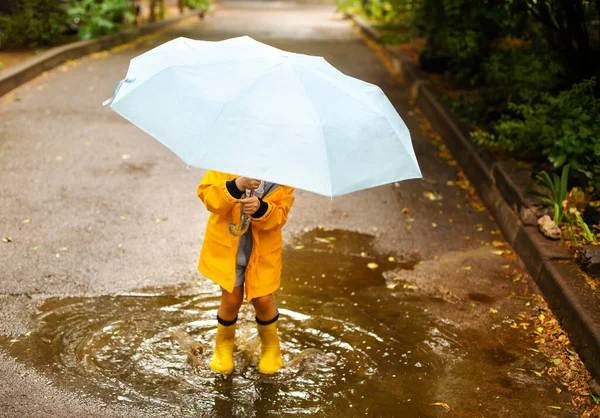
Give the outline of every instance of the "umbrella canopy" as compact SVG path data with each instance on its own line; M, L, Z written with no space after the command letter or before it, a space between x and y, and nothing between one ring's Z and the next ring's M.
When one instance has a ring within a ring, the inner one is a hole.
M277 49L246 36L218 42L200 41L178 37L131 60L126 79L117 85L110 108L158 140L191 166L231 173L287 185L331 197L396 181L421 177L408 129L388 99L379 87L343 74L320 57L292 53Z

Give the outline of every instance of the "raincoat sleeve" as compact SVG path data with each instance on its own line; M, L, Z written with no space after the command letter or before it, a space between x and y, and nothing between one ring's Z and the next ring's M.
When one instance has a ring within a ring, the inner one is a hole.
M209 211L219 215L224 215L231 211L235 205L239 203L238 199L231 195L227 188L227 183L228 179L226 175L213 171L208 171L202 180L198 188L197 194Z
M266 196L263 201L269 205L265 213L260 217L251 219L252 224L257 228L261 230L270 230L281 229L286 224L288 217L288 213L295 199L293 194L294 190L292 187L283 186L279 186L281 190L279 190L275 193Z

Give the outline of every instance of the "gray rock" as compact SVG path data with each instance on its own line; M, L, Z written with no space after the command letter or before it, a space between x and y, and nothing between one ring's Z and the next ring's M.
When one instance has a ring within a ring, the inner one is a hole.
M586 245L579 249L580 261L581 265L585 271L595 278L600 278L600 245Z
M552 239L557 240L561 238L561 231L559 227L555 223L551 217L547 215L545 215L538 219L538 223L542 234L548 238Z
M525 225L534 226L537 224L536 208L534 207L521 207L519 211L519 215L521 220Z

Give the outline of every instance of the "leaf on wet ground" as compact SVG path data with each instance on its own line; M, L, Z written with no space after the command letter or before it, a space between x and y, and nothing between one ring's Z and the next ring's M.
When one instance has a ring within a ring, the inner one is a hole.
M557 406L549 405L548 408L555 409L559 410L562 409L560 406Z
M23 224L27 224L31 222L31 219L26 219L22 221Z
M1 242L8 243L12 242L12 239L9 237L5 237L1 240L3 241Z
M460 268L461 270L468 271L472 270L472 267L470 266L464 266Z
M432 185L437 185L438 183L438 181L437 180L425 177L422 180L426 183Z
M504 250L494 250L490 252L493 254L498 255L502 255L504 254Z
M390 262L394 262L395 260L396 259L392 256L390 256L389 258L388 256L388 261Z
M47 343L51 343L51 340L49 338L43 337L41 338L43 342Z
M433 228L437 228L437 224L434 222L432 222L431 225Z
M476 231L481 232L483 231L483 225L481 224L476 224L475 227Z
M404 284L403 287L405 289L416 289L416 286L411 284Z
M395 289L400 284L396 283L389 283L385 286L389 289Z
M330 243L330 241L324 238L318 237L313 238L319 243L328 244Z
M57 156L55 159L60 162L61 161L63 161L63 157L61 156Z
M127 218L127 216L121 215L120 218L122 220L126 220Z
M320 411L320 406L318 406L316 407L314 412L316 413Z
M367 266L368 268L373 270L378 268L379 267L377 263L373 262L371 262L367 264Z
M336 237L331 236L329 237L324 238L329 241L335 241L336 239Z
M406 220L404 220L408 223L411 223L415 221L415 219L413 218L406 218Z
M496 247L500 247L504 245L504 243L500 241L495 240L493 241L492 242L492 246Z
M436 403L431 403L430 406L438 406L443 408L447 411L450 411L451 409L451 408L447 403L439 402L434 402Z
M109 52L107 51L100 51L102 52L97 52L90 54L91 58L95 59L99 59L104 58L109 56Z
M428 199L432 201L438 201L443 200L443 197L439 194L432 192L424 192L423 195Z
M554 365L558 365L562 363L562 359L558 358L554 359L551 359L551 361Z
M410 213L409 212L409 208L405 208L407 207L401 209L401 213L406 214Z
M127 160L131 158L131 155L129 154L124 154L120 157L124 160Z
M498 312L498 310L493 308L490 308L490 313L493 314L497 314Z
M305 248L305 246L303 245L297 245L294 247L296 250L300 250Z

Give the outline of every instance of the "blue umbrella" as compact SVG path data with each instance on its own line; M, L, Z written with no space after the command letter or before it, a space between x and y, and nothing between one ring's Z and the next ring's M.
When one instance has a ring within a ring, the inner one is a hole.
M190 166L230 173L287 185L331 197L396 181L422 177L412 145L409 131L393 106L379 87L343 74L321 57L292 53L277 49L245 36L217 42L200 41L180 38L165 43L131 60L126 78L117 84L113 97L105 102L116 112L164 144Z

